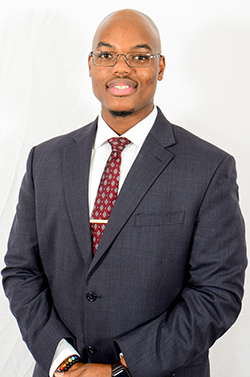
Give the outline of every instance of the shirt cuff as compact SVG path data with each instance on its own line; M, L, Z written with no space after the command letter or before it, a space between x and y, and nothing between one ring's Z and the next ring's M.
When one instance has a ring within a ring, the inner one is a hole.
M72 355L76 355L80 356L78 352L64 339L62 339L58 344L53 358L49 372L49 377L53 377L53 375L56 370L59 366L64 360Z

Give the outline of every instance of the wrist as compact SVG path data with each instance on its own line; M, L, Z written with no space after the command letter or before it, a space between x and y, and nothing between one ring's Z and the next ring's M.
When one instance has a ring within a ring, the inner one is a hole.
M118 355L120 356L120 361L123 366L127 368L127 365L124 357L123 354Z
M127 367L127 365L123 356L124 355L120 355L120 359L111 365L112 372L111 373L111 377L131 377L131 375Z
M77 355L71 355L71 356L66 358L58 367L55 372L56 373L62 373L66 372L77 363L81 363L82 362L80 357Z

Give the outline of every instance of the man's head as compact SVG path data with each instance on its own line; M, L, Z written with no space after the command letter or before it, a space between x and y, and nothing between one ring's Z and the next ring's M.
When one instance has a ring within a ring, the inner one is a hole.
M102 107L102 115L109 125L109 120L117 118L121 119L126 117L126 121L132 121L131 126L135 124L148 115L153 110L153 101L158 79L162 81L165 65L164 57L160 55L161 51L161 46L159 33L157 28L151 19L147 16L139 12L132 10L122 10L113 13L106 17L101 23L97 29L93 42L93 53L99 52L110 52L120 54L126 54L130 52L145 53L154 57L149 57L150 65L146 66L142 63L138 66L144 57L136 53L134 65L132 61L126 61L125 56L119 55L116 62L112 62L113 66L106 66L106 60L109 60L111 54L101 54L101 58L105 59L105 63L99 63L99 53L94 58L93 54L89 58L89 73L92 80L94 94L100 100Z

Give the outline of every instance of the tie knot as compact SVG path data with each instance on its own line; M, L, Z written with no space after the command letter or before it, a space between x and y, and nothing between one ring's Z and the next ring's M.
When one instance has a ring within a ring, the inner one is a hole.
M123 150L130 142L131 141L126 138L121 137L117 138L112 138L108 139L108 141L112 148L112 151L120 152L124 151Z

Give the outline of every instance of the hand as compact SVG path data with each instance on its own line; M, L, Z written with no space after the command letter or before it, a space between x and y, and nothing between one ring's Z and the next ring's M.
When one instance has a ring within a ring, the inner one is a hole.
M110 377L111 375L111 365L109 364L100 364L90 363L84 364L79 362L79 363L74 364L68 371L63 374L63 377ZM58 373L54 373L55 377L62 377L62 373L56 372Z
M78 377L79 373L78 375L77 373L72 375L72 373L76 371L81 368L84 364L80 362L79 362L75 364L68 370L69 371L63 373L61 372L55 372L53 376L56 377L60 377L64 376L71 377L71 376Z

